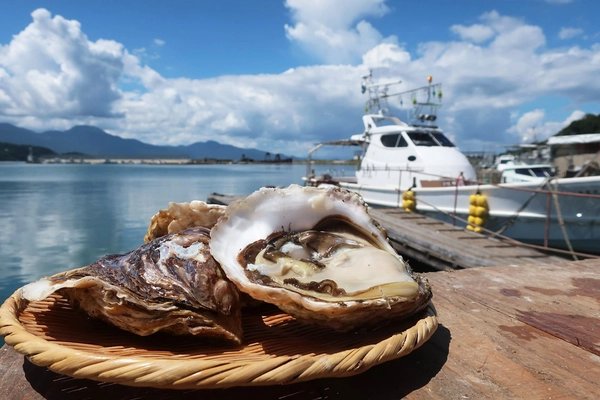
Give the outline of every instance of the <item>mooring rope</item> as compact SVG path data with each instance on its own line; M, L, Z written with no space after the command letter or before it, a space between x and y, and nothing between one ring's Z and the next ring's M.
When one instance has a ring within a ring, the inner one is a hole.
M493 237L501 239L509 242L515 245L523 247L532 248L538 250L559 253L573 256L574 255L579 256L583 258L589 258L600 259L600 256L596 255L572 251L573 250L564 250L555 248L547 247L526 243L521 242L506 236L497 233L488 229L481 227L482 231L489 234ZM452 214L442 210L433 205L428 203L420 198L419 202L429 206L441 213L449 217L452 217ZM466 220L457 216L455 216L456 219L464 223L469 225L473 225Z
M574 252L564 225L564 221L562 215L557 194L553 193L552 195L555 205L557 215L560 227L565 241L569 250L573 253L573 257L576 262L578 259ZM558 190L558 185L556 182L549 182L549 186L551 187L552 183L554 183L554 191L557 192Z

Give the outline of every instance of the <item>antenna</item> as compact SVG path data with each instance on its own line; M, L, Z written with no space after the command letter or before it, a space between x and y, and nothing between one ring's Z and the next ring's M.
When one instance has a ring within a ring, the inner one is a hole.
M390 82L374 84L372 78L372 70L370 70L368 75L363 76L362 79L361 89L362 93L368 92L369 96L369 99L366 104L365 111L368 113L376 109L379 114L383 115L389 111L388 107L387 98L391 96L387 93L390 86L402 83L402 80Z
M389 97L400 96L400 103L403 104L402 100L402 96L410 96L414 107L413 118L425 126L436 127L432 124L437 118L437 109L441 107L442 93L442 87L441 83L432 84L433 76L427 76L428 85L415 89L397 93L389 94L388 91L390 86L401 83L401 81L396 81L378 84L374 84L372 78L372 70L370 70L368 75L363 76L361 87L362 93L368 92L369 96L365 109L366 114L375 110L380 114L383 115L389 111L387 100ZM426 99L424 102L418 100L419 95L426 94Z

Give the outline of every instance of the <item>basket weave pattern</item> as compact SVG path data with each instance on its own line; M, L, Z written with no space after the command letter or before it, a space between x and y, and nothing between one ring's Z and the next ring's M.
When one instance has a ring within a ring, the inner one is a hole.
M0 307L0 333L8 344L35 364L64 375L132 386L179 389L218 388L237 386L251 386L294 383L318 378L351 376L364 371L375 365L407 355L428 340L438 327L435 309L431 303L421 314L402 321L391 321L365 331L342 333L323 328L300 324L293 318L274 307L268 306L243 310L244 345L235 347L203 338L159 335L139 337L88 317L83 313L72 308L66 299L56 294L42 301L28 303L20 298L18 290Z

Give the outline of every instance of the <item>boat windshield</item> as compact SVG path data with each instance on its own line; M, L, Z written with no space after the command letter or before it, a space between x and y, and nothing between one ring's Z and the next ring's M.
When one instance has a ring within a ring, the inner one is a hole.
M515 173L521 175L533 176L538 177L542 177L544 178L552 176L552 169L549 167L535 167L531 168L519 168L515 170Z
M440 132L434 131L435 132L431 132L431 133L440 144L445 147L455 147L455 146L444 134Z
M427 131L411 131L406 133L416 146L425 146L430 147L435 146L454 147L453 143L440 132L434 131L433 132Z

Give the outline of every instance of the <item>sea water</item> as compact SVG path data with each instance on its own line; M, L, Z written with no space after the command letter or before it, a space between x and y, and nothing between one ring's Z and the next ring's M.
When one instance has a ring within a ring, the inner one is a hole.
M46 164L0 163L0 303L21 286L45 276L87 265L108 254L122 254L141 246L151 218L158 210L167 208L169 202L188 202L192 200L206 200L211 193L238 195L248 194L263 186L286 186L293 183L302 184L302 178L306 173L306 164L163 165L105 164ZM315 171L318 175L331 169L331 165L315 165ZM346 166L346 171L352 172L352 166ZM0 337L0 346L4 343Z

